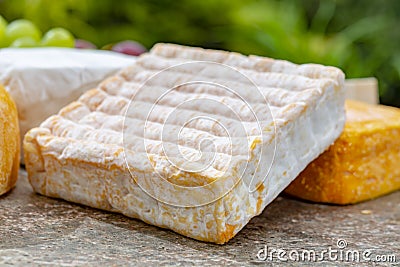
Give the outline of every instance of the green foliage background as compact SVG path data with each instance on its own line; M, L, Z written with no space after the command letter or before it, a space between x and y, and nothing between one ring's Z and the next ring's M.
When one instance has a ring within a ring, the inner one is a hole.
M9 21L22 17L32 20L44 31L52 27L59 26L69 29L76 37L89 40L100 46L126 39L137 40L149 48L156 42L169 42L238 51L247 54L256 54L285 59L299 63L314 62L337 66L343 69L348 77L363 77L374 76L379 78L381 103L400 106L400 1L394 0L266 0L218 0L183 0L179 1L165 0L29 0L0 0L0 13Z

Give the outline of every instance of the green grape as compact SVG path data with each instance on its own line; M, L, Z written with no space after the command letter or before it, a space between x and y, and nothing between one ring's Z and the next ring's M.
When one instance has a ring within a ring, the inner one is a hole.
M44 36L41 42L42 45L45 46L66 47L74 47L75 43L75 40L73 36L68 30L61 28L53 28L48 31Z
M31 37L22 37L17 39L9 46L12 47L18 48L29 47L34 47L38 46L38 43Z
M3 47L7 46L6 45L5 35L5 31L7 26L7 22L0 14L0 48Z
M39 29L31 22L28 20L23 19L19 19L12 22L8 25L5 32L7 45L9 45L15 41L16 40L22 37L30 37L36 41L37 42L39 42L41 37L41 33Z

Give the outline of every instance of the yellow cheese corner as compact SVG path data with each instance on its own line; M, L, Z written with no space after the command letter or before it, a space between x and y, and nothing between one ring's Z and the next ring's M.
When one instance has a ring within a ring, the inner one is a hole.
M400 109L378 105L373 105L352 101L346 101L346 107L347 119L344 131L334 144L318 158L311 163L289 186L285 192L293 196L311 201L338 204L351 204L375 198L400 189Z
M17 180L20 160L20 138L16 105L6 91L3 86L0 85L0 153L1 157L0 164L0 195L5 193L11 189L15 184Z

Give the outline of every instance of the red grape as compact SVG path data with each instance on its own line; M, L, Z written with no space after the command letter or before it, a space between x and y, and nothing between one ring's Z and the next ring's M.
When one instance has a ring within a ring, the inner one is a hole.
M84 49L95 49L98 47L92 43L88 41L80 39L75 39L75 48Z
M123 41L116 44L112 47L112 51L113 51L130 55L137 56L138 56L143 53L147 52L147 49L142 45L137 42L127 40L129 41Z

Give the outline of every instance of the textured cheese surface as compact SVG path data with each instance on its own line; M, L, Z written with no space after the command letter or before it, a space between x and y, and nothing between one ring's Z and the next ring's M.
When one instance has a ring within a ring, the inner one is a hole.
M17 110L15 104L12 99L0 83L0 115L1 113L0 122L0 191L0 195L4 194L14 186L17 180L20 160L20 143Z
M324 153L309 165L285 191L294 196L312 201L339 204L351 204L381 196L390 192L400 189L400 138L400 109L379 105L373 105L347 100L346 105L347 120L344 131L335 143Z
M267 58L167 44L157 44L150 52L138 58L134 65L124 69L115 76L107 79L96 88L86 93L26 135L24 145L26 166L33 189L42 194L124 214L196 239L223 244L241 230L253 216L257 215L314 159L328 147L341 133L345 121L344 104L344 74L336 68L312 64L300 65Z
M5 49L0 49L0 82L12 96L17 105L20 123L21 137L31 128L39 126L41 122L50 116L56 113L63 107L76 99L84 92L94 87L105 78L116 73L120 69L129 65L133 64L135 58L107 51L82 50L63 48L38 48L20 49L7 48Z

